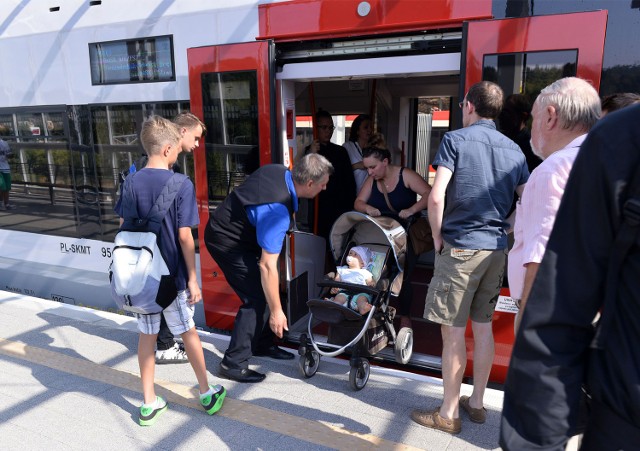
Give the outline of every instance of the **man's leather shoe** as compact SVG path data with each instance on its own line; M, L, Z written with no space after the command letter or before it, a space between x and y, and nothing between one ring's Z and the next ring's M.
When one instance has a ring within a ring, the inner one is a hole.
M294 354L290 352L286 351L282 349L277 346L273 345L263 350L260 350L253 353L254 356L267 357L279 360L289 360L294 359Z
M266 377L266 375L262 373L257 372L247 368L238 369L232 368L228 368L221 364L220 365L218 374L221 377L239 382L246 383L255 383L263 381Z

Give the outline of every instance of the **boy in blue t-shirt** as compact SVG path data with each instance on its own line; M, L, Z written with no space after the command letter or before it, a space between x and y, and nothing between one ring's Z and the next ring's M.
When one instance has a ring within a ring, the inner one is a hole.
M199 224L193 183L187 179L182 185L174 202L164 219L158 240L158 245L171 272L175 277L178 295L171 305L158 314L137 315L139 335L138 357L141 375L144 402L140 409L139 424L144 426L153 424L167 408L167 403L162 397L156 396L154 388L155 345L162 315L173 334L180 335L199 384L200 402L209 415L213 414L221 408L226 394L225 387L209 385L202 346L193 321L194 305L203 298L197 281L195 261L195 247L191 227ZM146 217L165 184L174 173L167 168L173 166L181 149L181 136L179 128L170 121L158 116L152 116L143 123L141 134L141 142L149 158L146 167L126 179L125 183L132 183L138 217ZM114 208L121 218L121 225L124 210L121 197Z

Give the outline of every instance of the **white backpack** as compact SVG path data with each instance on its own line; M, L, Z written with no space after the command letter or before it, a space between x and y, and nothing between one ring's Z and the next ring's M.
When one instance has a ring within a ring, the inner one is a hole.
M171 207L180 188L187 177L175 172L165 185L146 218L137 218L132 188L135 173L127 177L123 185L122 200L124 221L115 238L109 274L112 296L118 307L123 310L139 314L157 314L170 305L177 296L177 290L174 277L169 270L157 244L157 239L164 218Z

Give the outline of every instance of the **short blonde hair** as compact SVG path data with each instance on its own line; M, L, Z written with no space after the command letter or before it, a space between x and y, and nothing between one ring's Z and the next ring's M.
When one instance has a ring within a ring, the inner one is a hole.
M142 126L140 137L142 145L148 156L159 154L166 145L178 146L182 138L178 125L160 116L154 115L145 120Z
M202 129L202 136L206 135L207 130L206 126L197 116L190 112L183 111L173 118L173 122L177 124L180 127L186 128L190 130L195 129L199 125Z

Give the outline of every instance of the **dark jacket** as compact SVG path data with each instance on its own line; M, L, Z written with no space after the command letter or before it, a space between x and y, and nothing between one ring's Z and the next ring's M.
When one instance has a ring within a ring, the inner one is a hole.
M328 239L332 225L341 214L354 209L354 204L356 196L356 186L350 159L345 148L330 142L327 144L321 144L320 149L318 153L326 158L332 164L334 171L329 180L326 190L320 192L318 196L318 235ZM308 153L309 147L307 147L304 153Z

